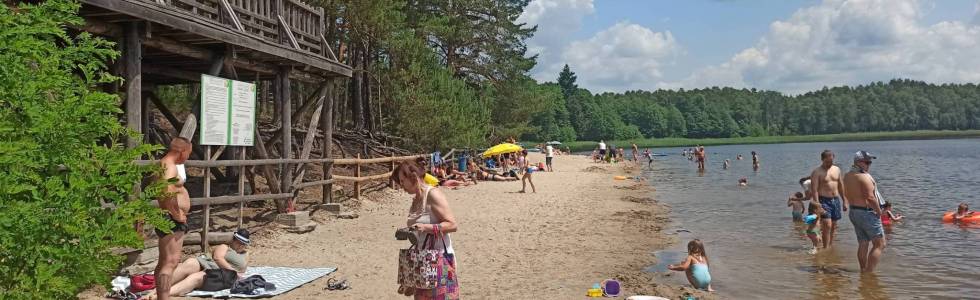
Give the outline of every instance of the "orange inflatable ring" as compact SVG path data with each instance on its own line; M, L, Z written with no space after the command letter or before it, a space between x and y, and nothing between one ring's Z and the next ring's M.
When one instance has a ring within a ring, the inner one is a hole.
M980 212L972 211L967 213L966 217L959 219L963 222L976 223L980 223ZM948 212L943 215L942 220L945 223L953 223L953 218L954 212Z

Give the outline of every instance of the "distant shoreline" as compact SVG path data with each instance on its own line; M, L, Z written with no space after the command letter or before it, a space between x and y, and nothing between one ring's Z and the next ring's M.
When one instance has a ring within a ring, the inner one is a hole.
M620 147L627 147L635 142L639 148L664 147L678 147L700 145L708 146L727 145L754 144L812 143L819 142L875 141L892 140L920 140L976 138L980 137L980 130L947 131L933 130L923 130L921 131L870 132L795 136L776 136L696 139L684 138L643 139L619 141L605 141ZM585 151L593 149L598 141L576 141L566 143L562 146L568 147L573 151Z

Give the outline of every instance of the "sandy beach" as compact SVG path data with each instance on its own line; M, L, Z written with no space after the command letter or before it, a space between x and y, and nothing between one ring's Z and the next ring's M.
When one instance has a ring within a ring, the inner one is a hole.
M462 297L468 299L585 299L586 289L606 278L620 279L624 285L623 295L655 295L682 300L686 292L703 299L706 295L691 288L657 283L652 275L642 270L656 262L652 252L676 242L674 238L660 231L668 225L668 208L651 199L650 185L632 180L614 181L613 176L639 174L631 164L595 164L585 156L566 155L555 157L555 172L534 172L537 193L519 193L521 182L486 182L456 190L445 190L460 227L452 236L457 255ZM398 249L408 247L408 242L394 239L395 228L403 227L411 197L402 191L385 189L362 198L354 211L360 216L356 219L338 219L321 210L312 216L320 226L310 233L294 234L269 227L253 234L253 245L250 250L250 266L337 267L339 271L278 297L284 299L408 299L397 294L396 274ZM346 278L353 289L342 291L325 290L327 278ZM544 161L543 155L534 153L529 156L532 162Z

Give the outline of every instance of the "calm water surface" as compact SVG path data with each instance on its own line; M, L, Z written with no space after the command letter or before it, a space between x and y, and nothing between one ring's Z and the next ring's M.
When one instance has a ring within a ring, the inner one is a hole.
M669 282L687 284L685 277L678 272L666 277L665 264L678 262L683 258L687 241L696 237L705 242L711 265L712 284L722 298L755 299L980 299L980 229L943 224L939 220L943 212L954 210L959 202L967 201L973 209L980 208L980 201L976 200L980 173L980 139L952 140L857 142L802 144L716 146L707 148L708 164L706 173L698 173L695 163L681 156L681 148L660 148L653 151L672 154L657 159L652 170L646 175L657 189L654 195L658 200L671 206L674 228L670 231L679 236L678 246L656 253L661 262L650 268ZM836 152L838 164L846 172L856 150L867 150L878 156L871 171L879 183L884 198L892 202L895 211L905 215L906 219L892 226L887 235L887 247L875 276L861 276L856 258L857 243L852 226L845 215L841 221L833 249L812 256L805 252L810 243L801 232L803 228L793 223L785 200L800 188L797 181L819 165L819 154L824 148ZM750 150L760 153L761 168L757 173L751 169ZM743 176L749 179L749 187L736 187L736 181ZM727 158L732 160L731 169L723 170L722 162ZM740 153L746 158L740 161L734 158Z

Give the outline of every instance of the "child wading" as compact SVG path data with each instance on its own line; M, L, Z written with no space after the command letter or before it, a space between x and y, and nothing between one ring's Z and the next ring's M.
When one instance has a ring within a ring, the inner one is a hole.
M816 202L809 202L808 213L804 218L804 223L807 224L807 228L805 232L808 238L811 240L813 247L809 252L811 254L816 254L816 253L821 241L821 230L820 223L821 217L825 212L821 205Z
M694 288L710 291L714 291L710 284L711 278L709 271L709 263L703 243L696 238L688 243L688 256L683 262L677 265L669 265L668 268L675 271L684 271L689 281Z
M787 206L792 208L792 217L794 222L802 222L803 220L804 204L803 200L804 194L801 192L797 192L787 200Z

